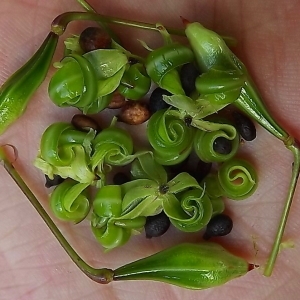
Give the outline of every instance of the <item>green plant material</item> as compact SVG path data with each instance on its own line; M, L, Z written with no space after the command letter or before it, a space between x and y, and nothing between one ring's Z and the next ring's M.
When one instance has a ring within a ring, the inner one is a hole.
M58 36L51 32L48 35L41 46L28 62L17 71L4 83L0 89L0 135L15 121L22 115L26 108L29 101L36 90L44 80L46 76L54 54L58 40Z
M58 122L51 125L45 130L41 139L39 152L37 157L34 162L35 166L40 169L52 180L55 173L63 178L71 178L81 183L96 184L96 177L89 165L89 162L92 149L92 145L91 143L94 138L96 133L92 130L89 132L84 132L77 130L69 123Z
M151 80L147 74L146 73L144 66L140 63L136 63L136 64L131 65L125 72L121 80L121 85L119 85L118 89L119 93L125 97L126 98L132 100L138 100L145 96L148 92L150 88L151 84Z
M92 230L96 238L101 245L108 250L115 248L124 244L128 241L133 231L141 230L146 222L146 217L139 217L132 219L126 219L118 222L117 219L122 213L122 198L121 187L116 185L106 185L99 189L95 197L93 204L93 215L91 223Z
M212 213L212 217L216 215L221 214L225 209L225 204L222 197L214 197L216 198L210 197L210 199L212 206L213 211Z
M133 141L131 137L128 132L123 129L112 126L115 120L113 120L112 125L99 133L92 142L94 151L91 157L90 163L92 170L96 172L101 179L104 184L105 182L106 174L111 170L111 166L122 166L126 165L130 163L137 157L145 154L148 151L144 151L133 153Z
M64 56L69 56L67 55L74 54L83 55L84 53L80 46L79 41L79 35L74 35L74 34L64 40L64 45L65 47L64 52Z
M162 165L172 165L177 164L183 161L187 158L190 153L192 149L193 142L195 130L193 128L186 126L185 122L177 117L172 116L172 110L160 110L151 116L148 122L147 129L147 136L150 143L154 150L154 157L157 162Z
M199 289L208 288L224 284L228 281L240 276L244 275L255 267L251 264L249 264L244 260L227 252L224 248L214 243L192 244L182 244L157 253L119 268L114 271L106 268L96 269L87 264L76 252L61 233L39 202L7 158L2 147L0 147L0 159L7 172L17 184L37 211L71 259L77 265L79 269L91 279L98 283L105 284L115 281L124 280L155 280L170 283L182 287L192 289Z
M90 210L90 204L88 192L87 188L89 185L89 183L79 183L75 181L71 180L65 180L64 182L57 186L51 194L50 199L50 205L53 212L56 217L62 220L67 221L73 221L77 223L85 219Z
M249 269L249 264L243 259L233 255L227 251L220 245L213 243L203 243L201 244L182 244L165 250L153 255L134 262L119 268L114 271L114 280L153 280L160 281L191 289L202 289L209 288L224 284L228 281L246 274Z
M177 69L179 67L194 60L193 52L187 47L178 43L173 43L168 32L161 24L157 24L157 28L162 35L165 41L165 45L149 53L146 59L145 64L146 69L148 74L153 81L160 87L168 91L173 94L185 95L184 91L181 85L180 78Z
M277 257L287 221L299 175L300 165L300 156L299 143L282 128L272 117L263 103L262 98L257 89L245 66L232 52L227 46L223 39L216 33L205 28L200 23L190 23L184 20L186 27L185 31L197 61L199 69L205 74L197 81L198 89L204 89L208 93L212 94L221 91L236 91L240 83L240 92L233 103L238 108L277 138L281 140L288 149L293 152L294 161L292 171L292 176L286 202L285 203L274 242L264 273L265 276L270 276L272 272ZM229 77L234 78L232 82Z
M110 98L110 94L114 92L119 85L125 70L125 66L127 63L127 57L120 50L112 49L96 49L81 56L77 54L71 54L62 60L60 67L50 80L48 91L51 99L55 104L62 107L69 106L77 107L85 113L97 113L108 106Z
M222 162L228 160L234 156L235 156L238 150L240 143L240 139L239 135L236 130L232 130L231 131L232 127L228 127L229 123L226 119L220 118L215 118L212 120L216 123L220 124L220 128L217 130L209 132L210 131L197 130L195 135L194 142L194 149L196 153L201 160L205 162ZM232 142L232 149L230 153L226 154L222 154L214 151L214 144L215 140L220 137L224 137ZM221 127L222 124L224 124L224 128ZM228 128L230 129L228 132Z
M44 209L38 200L32 192L9 160L4 150L4 146L0 146L0 162L4 167L7 172L15 182L27 198L51 231L54 235L57 240L69 256L70 258L81 271L91 279L99 283L105 284L110 283L113 279L113 270L105 268L97 269L92 267L83 260L72 247L65 238L52 220L48 214ZM17 157L14 158L17 159Z
M250 163L246 161L241 159L234 158L224 162L220 167L218 171L218 175L219 183L221 187L224 191L224 196L234 200L242 200L247 198L252 195L255 191L258 185L257 172Z
M187 173L183 172L179 174L171 180L167 182L167 174L163 167L157 163L150 152L140 157L133 163L131 172L134 178L139 178L122 185L122 190L124 195L122 206L122 213L119 219L125 219L135 218L141 216L147 216L159 214L163 210L168 216L175 227L186 232L192 232L197 231L204 227L210 219L212 214L212 206L210 200L203 190L192 176ZM189 188L193 190L188 192Z

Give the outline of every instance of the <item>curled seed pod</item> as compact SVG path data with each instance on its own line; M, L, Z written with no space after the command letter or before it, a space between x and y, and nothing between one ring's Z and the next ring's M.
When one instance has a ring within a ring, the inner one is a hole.
M156 215L147 217L146 219L146 223L144 227L145 228L146 238L158 237L162 235L169 229L170 225L170 221L167 215L163 212L160 213Z
M130 65L130 67L125 71L123 76L121 80L121 84L119 85L118 90L126 99L134 100L138 100L145 96L148 92L150 88L151 84L151 80L149 76L147 74L144 65L140 63L135 63L137 64Z
M178 194L178 198L169 196L168 201L163 202L163 207L166 214L170 219L171 223L177 228L182 231L187 232L195 232L203 228L208 223L211 218L213 211L211 202L209 198L202 188L198 187L200 188L189 190L181 194Z
M149 119L150 115L149 108L148 110L147 104L135 101L127 101L125 105L122 108L120 115L118 116L118 120L131 125L138 125L143 123Z
M99 189L93 202L93 214L91 223L92 231L98 242L106 249L111 249L125 244L129 239L133 229L140 229L144 226L146 219L145 217L141 217L130 219L120 220L119 218L122 213L122 194L121 187L117 185L106 185Z
M80 34L79 41L80 46L84 52L89 52L98 49L104 49L111 48L111 45L112 41L110 37L104 30L99 27L88 27Z
M166 109L170 107L170 105L166 103L163 99L163 95L167 95L171 96L172 94L165 90L159 87L155 89L154 89L150 96L149 101L149 110L151 114L153 114L157 111L162 109Z
M196 86L195 85L196 79L200 74L199 70L197 68L193 63L189 63L184 65L183 65L180 70L180 77L181 83L186 95L190 96L189 95L196 90Z
M247 141L251 141L255 139L256 137L256 130L255 126L253 122L250 118L243 114L237 111L236 111L231 115L233 115L234 123L235 126L242 138Z
M207 225L206 230L203 236L203 239L207 240L211 238L211 237L220 236L224 236L230 233L233 227L233 223L231 218L227 215L223 214L218 214L211 218L211 219Z
M35 166L43 171L43 173L47 175L52 179L54 175L59 175L63 178L71 178L81 183L94 183L95 175L90 168L89 163L89 157L92 150L91 145L92 147L91 141L95 138L95 133L93 130L89 132L84 132L77 130L69 123L58 122L49 126L42 135L39 153L34 163Z
M240 142L239 136L236 131L234 127L230 125L223 120L220 119L216 121L221 125L219 130L208 132L210 131L197 130L194 141L194 147L195 151L199 158L205 162L220 162L225 161L233 157L237 152ZM229 132L228 128L230 128L230 132ZM221 126L224 125L224 128Z
M227 155L231 153L232 151L232 142L224 137L220 136L215 139L213 143L213 150L218 153L221 154Z
M51 186L56 186L63 182L65 179L58 175L54 175L53 178L54 179L50 179L48 175L45 175L46 182L45 183L45 187L48 188L53 187Z
M116 173L113 177L113 183L116 185L121 185L125 183L130 181L130 178L127 174L123 172L120 172Z
M139 154L138 152L133 155L133 141L131 137L128 132L123 129L114 127L111 126L103 130L96 136L92 142L93 146L94 152L91 158L90 163L92 170L96 170L96 167L100 177L104 175L107 171L112 168L108 166L123 166L127 164L132 162ZM106 165L109 168L105 168Z
M122 107L126 104L126 100L124 96L119 93L121 92L115 91L112 95L112 97L109 104L108 103L108 108L113 109L117 109Z
M50 197L50 205L52 210L56 217L62 220L69 221L73 221L77 223L83 220L87 215L90 209L90 202L88 196L87 188L90 184L84 184L71 180L66 180L56 187Z
M202 182L202 181L210 172L212 168L212 163L208 163L201 160L199 160L197 164L196 169L193 173L193 177L198 181L198 183Z
M194 128L186 126L183 120L168 114L168 110L161 110L153 114L149 120L147 128L147 133L148 139L150 143L154 150L154 156L157 162L162 165L172 165L177 164L183 161L187 158L190 153L192 149L192 145L194 137Z
M71 124L77 129L82 131L89 132L90 130L91 129L97 131L97 132L100 131L100 128L98 124L95 120L90 117L86 115L81 114L77 114L72 117Z
M223 163L220 167L218 171L218 177L219 183L221 187L224 191L224 195L229 198L235 200L241 200L246 198L252 195L255 191L258 185L257 174L255 170L251 164L245 160L234 158Z

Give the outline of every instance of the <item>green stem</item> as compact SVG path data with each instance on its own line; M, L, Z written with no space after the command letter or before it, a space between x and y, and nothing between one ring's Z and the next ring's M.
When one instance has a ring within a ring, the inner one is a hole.
M102 27L109 35L113 40L119 44L120 43L119 39L115 33L108 27L106 23L99 21L98 23L100 27ZM77 1L87 12L91 12L96 13L98 12L88 3L84 0L77 0Z
M19 174L15 169L13 165L8 159L2 147L0 145L0 161L8 173L16 183L34 207L45 222L56 238L69 256L82 272L84 272L88 277L97 282L105 284L111 282L114 274L113 270L104 268L102 269L96 269L90 266L84 261L82 259L72 247L64 237L50 217L39 202L35 196L23 180Z
M51 28L52 28L52 31L58 35L62 35L64 32L69 22L77 20L78 21L82 20L86 20L107 23L115 24L143 29L148 30L159 31L156 26L156 24L152 24L143 22L134 21L113 17L111 17L91 12L67 12L58 16L53 20ZM185 32L184 29L177 29L169 27L164 27L171 35L185 36ZM236 45L235 39L231 38L232 37L223 36L223 38L228 45Z
M281 243L288 217L296 187L299 175L300 167L300 151L299 147L296 143L295 145L287 146L287 148L292 152L294 157L294 161L292 169L292 176L291 180L288 194L287 198L282 214L273 246L269 257L268 261L264 270L264 276L271 276L274 266L277 257L279 252Z

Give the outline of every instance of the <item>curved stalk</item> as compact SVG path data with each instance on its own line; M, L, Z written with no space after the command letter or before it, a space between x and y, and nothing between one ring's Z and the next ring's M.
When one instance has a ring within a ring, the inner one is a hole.
M42 218L51 231L69 256L81 271L87 275L90 278L96 282L106 284L112 281L114 273L113 270L105 268L100 269L96 269L87 264L77 253L68 242L64 237L50 217L39 202L35 196L24 181L16 170L13 165L8 159L4 151L3 147L0 146L0 161L8 173L16 183Z
M269 256L268 261L264 270L264 275L269 277L272 273L275 263L277 257L279 252L281 243L288 217L292 202L296 187L299 175L300 167L300 150L297 144L286 147L293 153L294 160L292 170L292 176L289 188L288 196L287 197L279 224L276 236L273 245L271 252Z

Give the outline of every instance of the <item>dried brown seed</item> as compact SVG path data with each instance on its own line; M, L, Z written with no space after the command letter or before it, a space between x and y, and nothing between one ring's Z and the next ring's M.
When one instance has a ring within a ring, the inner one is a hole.
M120 114L118 117L119 121L132 125L138 125L143 123L149 119L150 117L150 113L148 108L146 104L138 101L127 101Z
M74 115L71 121L71 123L75 128L79 130L88 132L91 129L98 131L100 131L100 128L96 121L90 117L86 115L82 114L77 114L75 115Z
M126 103L125 97L122 95L117 91L116 90L113 94L112 98L108 106L108 108L113 109L117 109L123 107Z

